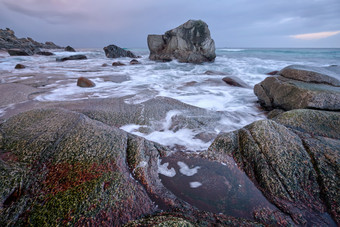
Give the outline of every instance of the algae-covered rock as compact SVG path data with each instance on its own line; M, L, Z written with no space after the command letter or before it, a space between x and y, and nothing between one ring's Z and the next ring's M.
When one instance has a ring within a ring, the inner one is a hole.
M1 225L82 225L91 224L98 225L104 222L110 225L121 225L142 215L149 214L156 209L155 205L151 200L142 185L132 178L126 162L127 134L121 130L107 126L99 122L93 121L81 114L60 110L35 110L15 116L0 126L4 137L0 149L2 155L0 165L1 171L1 217L0 221Z
M220 135L203 156L224 162L232 157L262 191L266 197L285 213L289 214L296 224L303 225L335 225L334 220L339 224L339 205L340 173L339 169L340 151L339 131L340 127L340 114L336 112L329 112L313 110L295 110L280 114L272 120L264 120L255 122L237 131ZM334 219L330 219L329 213Z

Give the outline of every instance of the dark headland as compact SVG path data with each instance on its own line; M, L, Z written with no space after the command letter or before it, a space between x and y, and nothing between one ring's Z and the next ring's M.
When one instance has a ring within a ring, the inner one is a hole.
M43 74L31 75L31 79L10 83L0 83L0 107L13 106L0 119L0 226L54 226L58 225L87 226L298 226L340 226L340 66L318 67L293 65L278 70L253 88L258 100L258 106L268 110L268 118L253 123L235 131L219 134L208 150L198 153L174 153L167 147L118 129L123 125L132 124L146 125L155 119L164 119L169 111L174 109L186 111L188 118L177 119L176 124L194 127L213 122L218 114L170 98L158 97L139 104L126 104L122 98L101 98L76 101L42 102L33 99L36 95L49 91L49 84L60 79L62 74L48 78ZM176 28L168 31L163 35L150 35L147 40L150 51L150 60L169 61L176 59L185 64L212 62L216 59L215 46L206 23L191 20ZM195 194L187 193L180 177L167 180L159 174L166 159L172 168L183 159L192 166L200 166L206 186ZM18 40L11 29L0 30L0 49L8 51L15 50L31 55L50 49L64 49L51 42L39 43L30 38ZM115 59L118 53L133 58L139 57L114 45L104 48L106 56ZM82 77L78 84L87 89L96 85ZM248 86L239 81L234 82L227 78L228 83ZM113 67L134 67L115 63ZM203 116L194 120L189 115ZM131 64L140 64L135 58ZM85 60L80 56L78 60Z

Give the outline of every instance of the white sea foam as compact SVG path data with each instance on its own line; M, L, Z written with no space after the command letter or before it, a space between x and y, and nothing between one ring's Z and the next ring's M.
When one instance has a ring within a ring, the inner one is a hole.
M170 170L168 167L169 163L167 163L161 164L161 160L158 160L158 173L164 175L168 177L174 177L176 174L176 172L174 168L170 168Z
M106 57L102 49L80 49L76 54L85 54L88 60L57 62L55 58L75 54L60 51L56 51L54 56L38 56L18 57L10 56L6 53L1 53L0 70L1 83L8 83L25 79L30 79L27 75L43 74L47 77L54 77L55 73L59 75L58 80L43 87L52 90L47 93L42 93L35 98L40 101L58 101L88 99L131 96L124 101L129 104L138 104L158 96L169 97L191 105L213 111L220 111L227 114L216 122L215 132L224 132L237 129L265 117L263 113L257 108L256 99L252 88L248 89L228 86L222 81L223 75L205 75L204 72L210 70L223 72L241 79L252 87L267 77L266 73L272 71L281 69L286 66L293 64L301 64L319 66L338 64L339 60L339 52L330 54L325 51L319 53L318 50L295 50L246 49L236 48L223 48L216 51L217 57L213 63L195 64L180 63L176 61L162 63L149 60L147 50L138 50L137 54L143 56L137 60L143 64L137 65L129 65L131 58L123 58L117 59L127 65L120 67L111 67L113 60ZM176 115L185 115L185 111L171 110L164 119L147 126L130 125L122 128L127 131L170 147L182 146L189 150L199 151L208 148L210 144L197 139L196 135L206 129L182 128L176 131L171 130L172 120ZM81 88L76 86L76 81L79 76L87 77L96 83L96 87L90 88ZM102 79L116 75L123 75L130 79L118 83ZM28 67L20 71L13 68L19 63L23 64ZM148 127L149 133L141 133L140 127ZM102 67L104 63L110 66Z
M197 188L203 185L202 184L201 182L190 182L189 184L191 188Z
M188 176L192 176L196 174L197 174L197 173L200 168L199 166L193 167L194 168L189 168L189 166L183 162L179 161L178 160L177 164L180 168L179 171L184 175Z

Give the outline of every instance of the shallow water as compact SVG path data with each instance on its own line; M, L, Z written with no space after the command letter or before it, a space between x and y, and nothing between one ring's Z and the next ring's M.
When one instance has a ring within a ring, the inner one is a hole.
M232 158L226 163L222 164L198 158L188 158L178 153L169 157L163 158L160 164L162 167L159 175L163 184L177 196L187 202L201 210L209 211L215 213L221 213L235 217L239 217L253 219L253 213L264 208L274 211L278 209L269 202L249 179L244 172L239 169Z

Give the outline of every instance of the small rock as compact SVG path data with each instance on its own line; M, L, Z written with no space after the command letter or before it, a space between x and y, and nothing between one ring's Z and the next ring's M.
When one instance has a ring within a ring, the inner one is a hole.
M95 87L95 83L90 80L90 79L83 77L79 77L77 81L77 86L82 87Z
M107 67L109 65L105 63L101 65L103 66L101 67Z
M139 60L134 59L130 61L130 65L142 64L138 61Z
M41 51L36 53L37 55L50 56L55 55L53 53L46 51Z
M88 58L84 55L72 55L72 56L60 58L57 58L56 61L60 61L63 62L61 61L74 60L84 60Z
M266 73L266 75L275 75L280 71L271 71L273 72Z
M117 61L118 62L114 62L113 61L112 66L125 66L125 64L121 62Z
M17 64L15 67L15 69L22 69L26 68L26 66L22 64Z
M70 52L76 52L75 49L70 46L68 46L63 50Z
M224 77L222 80L228 84L232 86L247 88L250 88L250 86L243 81L237 77L233 76L227 76L229 77Z
M217 71L211 70L209 70L203 73L206 75L228 75L228 73Z

